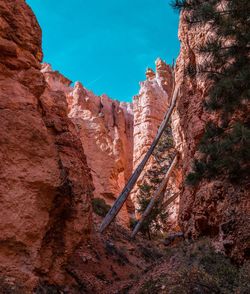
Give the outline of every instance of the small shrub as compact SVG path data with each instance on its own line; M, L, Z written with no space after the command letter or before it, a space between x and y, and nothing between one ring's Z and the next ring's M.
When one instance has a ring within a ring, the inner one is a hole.
M129 261L125 253L125 250L120 249L122 248L118 248L112 243L107 241L105 244L105 250L107 255L115 257L115 260L119 265L124 266L124 265L129 263Z
M157 184L161 183L162 179L158 178L153 178L149 180L154 184Z
M209 239L202 239L195 242L189 243L184 243L179 246L170 249L170 255L164 260L170 262L165 264L165 270L161 265L159 273L150 278L144 282L139 291L139 293L158 293L185 294L189 293L196 294L208 294L212 293L225 294L237 293L242 294L250 293L250 263L247 263L240 268L231 263L230 259L221 254L216 252L212 247Z
M201 179L201 175L197 174L199 173L193 172L191 172L187 175L186 180L187 181L185 181L187 185L192 186L196 185L197 184L198 184Z
M145 183L141 185L139 185L140 190L144 193L149 193L151 191L152 187L153 186L151 186L146 183Z
M163 257L162 252L156 248L152 248L145 246L140 246L140 250L142 255L145 260L150 261L154 261L158 260L158 259Z
M95 198L93 199L92 200L92 205L94 213L95 213L100 216L103 217L105 217L109 210L110 210L111 206L107 204L106 203L104 199L99 198Z

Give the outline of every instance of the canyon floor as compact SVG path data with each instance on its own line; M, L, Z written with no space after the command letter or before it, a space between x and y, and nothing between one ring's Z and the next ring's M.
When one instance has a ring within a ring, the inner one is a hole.
M95 218L95 232L89 240L77 250L67 266L66 272L72 277L73 281L69 287L61 287L51 284L43 283L36 289L35 293L76 294L81 293L100 294L155 294L159 293L166 294L194 294L223 293L227 294L234 293L249 293L250 287L250 262L240 266L232 263L230 260L220 253L215 251L210 238L204 238L194 241L181 238L171 239L158 238L154 240L149 240L140 234L135 239L131 239L131 231L115 223L114 222L104 234L99 234L98 230L101 219L97 215Z

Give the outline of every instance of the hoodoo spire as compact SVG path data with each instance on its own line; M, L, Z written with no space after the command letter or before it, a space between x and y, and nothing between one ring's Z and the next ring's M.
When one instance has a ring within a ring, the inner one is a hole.
M159 128L156 136L148 151L144 157L131 176L128 182L117 199L104 219L100 227L99 231L102 233L110 224L114 219L122 207L129 195L136 183L140 175L149 159L158 143L169 121L176 104L177 99L179 94L180 87L178 84L175 88L172 99L171 100L171 105L167 111L167 112Z

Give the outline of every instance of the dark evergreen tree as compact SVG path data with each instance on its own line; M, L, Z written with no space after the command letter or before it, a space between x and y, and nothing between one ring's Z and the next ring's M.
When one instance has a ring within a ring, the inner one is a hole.
M188 175L186 183L195 184L203 178L213 178L219 175L227 175L233 181L245 181L248 179L250 166L250 123L249 108L250 86L250 0L177 0L172 3L174 8L186 11L185 16L185 20L190 27L200 25L209 24L213 33L213 37L210 37L204 46L200 46L197 50L204 55L204 63L191 70L187 71L187 74L198 75L202 75L213 82L208 92L208 98L204 103L204 107L206 111L217 111L220 115L220 122L216 124L212 122L208 122L205 132L200 144L199 149L203 155L202 159L194 162L193 172Z
M138 206L137 212L141 215L143 214L150 202L151 198L158 187L164 178L169 167L176 153L174 146L171 124L169 123L164 131L160 140L156 148L153 153L153 162L150 163L150 167L144 175L141 185L139 185ZM168 219L168 214L167 214L163 199L164 195L163 193L155 204L152 210L145 220L142 226L140 231L150 239L151 236L159 234L166 226ZM133 220L131 224L132 230L137 222Z
M143 223L143 224L140 230L143 234L148 236L149 239L151 239L151 234L156 234L162 230L163 230L167 222L168 213L166 212L166 208L162 205L164 194L161 195L161 196L155 204L152 210ZM140 190L141 192L138 198L138 206L139 204L138 213L143 214L150 202L151 198L150 191L152 190L152 186L150 186L146 184L140 186Z

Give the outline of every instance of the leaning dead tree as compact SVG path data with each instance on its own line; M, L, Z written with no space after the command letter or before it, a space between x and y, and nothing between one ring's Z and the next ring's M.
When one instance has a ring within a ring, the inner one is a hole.
M177 155L176 155L173 160L165 176L157 190L154 193L148 205L141 218L136 225L132 233L131 237L134 238L141 228L143 223L152 210L154 206L160 198L162 194L166 187L172 172L177 163Z
M144 168L153 152L159 141L169 121L176 104L177 98L179 94L179 91L180 87L176 86L173 94L170 107L167 112L160 126L156 136L148 151L145 156L141 162L137 167L131 176L128 182L115 202L108 213L105 217L99 229L101 233L107 228L114 219L122 207L136 183Z

